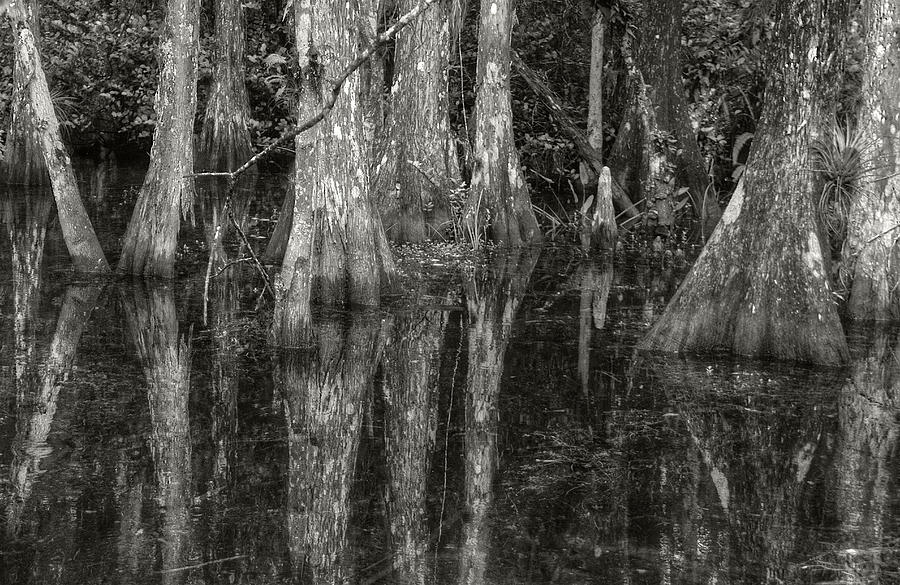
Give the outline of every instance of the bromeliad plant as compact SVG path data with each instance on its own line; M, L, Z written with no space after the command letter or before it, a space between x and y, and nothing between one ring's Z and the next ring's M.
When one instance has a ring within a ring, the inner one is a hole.
M834 120L821 137L815 140L811 146L814 163L814 169L823 184L817 202L817 209L821 222L825 227L833 244L839 248L845 237L851 204L856 196L865 186L868 177L875 170L871 154L872 148L862 133L850 123Z

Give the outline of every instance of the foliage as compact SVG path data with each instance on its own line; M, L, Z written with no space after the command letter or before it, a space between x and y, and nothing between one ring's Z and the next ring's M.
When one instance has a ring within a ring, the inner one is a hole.
M835 120L826 130L823 136L814 141L811 147L816 171L823 183L817 203L819 217L833 242L844 242L851 203L860 189L862 189L874 170L871 160L872 145L865 140L863 133L849 123L840 123Z
M43 63L60 120L67 132L67 140L75 149L103 146L148 151L155 124L154 100L158 74L157 57L158 33L162 24L162 16L155 3L148 0L103 0L99 2L48 0L42 3L40 40ZM245 4L248 45L246 77L252 105L251 128L255 142L265 144L275 139L293 120L291 101L286 97L289 74L285 65L291 44L277 11L267 10L258 1ZM198 121L202 118L207 91L212 79L212 18L203 18L201 26L198 93L199 98ZM7 128L12 87L11 38L5 34L0 43L0 127Z

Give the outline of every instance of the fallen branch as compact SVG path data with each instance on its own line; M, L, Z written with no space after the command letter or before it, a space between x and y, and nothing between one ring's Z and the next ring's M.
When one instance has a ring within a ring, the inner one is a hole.
M532 69L521 60L517 53L513 52L511 56L512 64L522 78L536 95L542 100L558 123L560 128L574 144L579 154L584 161L593 168L597 175L601 173L603 166L601 153L590 144L586 136L573 122L561 105L558 96L538 76ZM629 218L637 217L639 213L624 190L614 179L612 183L614 201L621 211Z

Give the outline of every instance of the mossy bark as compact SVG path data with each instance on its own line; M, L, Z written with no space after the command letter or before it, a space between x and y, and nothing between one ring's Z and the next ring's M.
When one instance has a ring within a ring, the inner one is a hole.
M169 0L165 21L160 41L160 56L161 68L155 103L157 120L150 156L151 161L127 229L118 266L118 272L151 277L172 278L174 274L175 254L181 214L191 214L194 196L193 179L187 177L193 172L193 127L196 110L196 88L199 33L199 0Z
M821 3L796 1L779 5L776 29L777 46L765 105L745 174L714 233L659 320L639 345L645 349L698 352L725 350L745 355L837 365L847 360L849 351L837 313L820 245L811 192L808 126L817 114L813 77L821 16Z
M450 130L447 85L450 46L448 2L439 2L423 13L397 36L389 115L388 142L379 180L379 205L388 237L396 241L418 242L441 236L449 231L451 226L449 194L460 182L458 165L455 159L455 139ZM399 10L402 15L417 6L419 0L401 0Z
M862 96L863 103L859 118L860 129L864 136L864 142L871 151L865 153L867 161L877 171L874 180L857 188L851 205L847 238L843 252L845 264L853 275L847 312L854 318L872 320L900 320L900 248L898 237L900 233L900 132L900 49L895 32L900 23L900 3L893 0L869 0L863 3L867 40Z
M510 48L513 17L513 0L492 0L481 4L477 63L474 167L463 220L468 237L475 243L484 235L497 244L514 247L540 240L542 236L532 208L528 189L520 165L513 134L510 86Z

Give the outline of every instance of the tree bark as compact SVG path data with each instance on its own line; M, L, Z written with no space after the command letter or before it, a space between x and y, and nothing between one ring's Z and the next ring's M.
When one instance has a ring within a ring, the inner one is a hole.
M589 165L582 161L580 168L580 173L584 186L597 182L594 198L594 210L592 214L584 213L582 237L584 247L608 250L614 249L617 236L611 176L608 167L602 167L599 173L593 173ZM591 60L589 80L589 104L587 124L587 137L589 145L603 156L603 61L605 24L603 9L598 9L594 15L591 32ZM586 202L585 212L590 209L590 204Z
M779 3L776 31L778 43L765 105L744 176L712 237L658 321L640 344L641 348L668 351L704 351L727 350L743 355L829 364L841 364L849 358L845 337L835 308L820 246L809 181L808 124L817 114L813 78L821 10L819 1Z
M281 330L301 331L308 323L310 303L316 299L328 304L378 305L381 284L391 281L395 273L393 259L378 215L371 201L368 153L360 77L358 70L348 78L330 116L313 129L297 138L294 211L291 233L283 264L279 305L275 318L276 338ZM295 3L296 35L302 81L299 119L304 119L306 112L317 111L322 98L323 82L337 77L354 57L360 40L356 26L346 26L361 17L357 5L333 2L312 5L306 0Z
M458 165L455 159L455 140L450 130L447 85L451 40L449 34L449 2L443 1L434 6L397 35L392 91L389 115L388 146L378 183L379 187L380 208L388 236L395 241L418 242L441 236L449 231L451 220L449 194L460 182ZM401 0L399 8L401 15L418 5L418 0Z
M541 240L540 229L531 207L531 202L526 183L520 167L513 134L510 86L510 47L513 16L513 0L494 0L481 4L477 64L474 168L463 219L468 238L476 245L484 235L497 244L515 247Z
M626 187L633 200L644 198L649 210L656 210L658 225L669 229L673 221L674 194L679 187L687 187L690 191L695 213L702 222L703 233L709 237L721 214L717 201L708 191L708 179L703 159L688 117L683 95L684 91L680 58L681 46L682 12L680 0L666 0L662 3L644 1L635 55L626 54L626 62L630 61L628 81L630 88L628 104L609 163L616 181ZM631 52L627 42L624 51Z
M18 0L10 5L8 14L14 30L15 63L13 121L14 131L10 131L7 166L9 170L8 178L15 182L44 182L45 172L49 174L64 240L76 270L82 272L104 273L110 270L78 191L77 183L68 153L61 140L58 121L54 111L35 38L29 26L30 17L23 1Z
M863 3L867 42L862 93L864 103L858 119L864 142L872 150L865 163L877 169L875 179L868 184L858 186L851 205L847 238L843 252L844 261L853 276L848 305L848 313L856 319L877 320L900 319L900 247L898 243L900 228L900 137L896 129L900 126L900 49L896 37L896 29L900 24L900 2L893 0L868 0Z
M155 101L157 120L150 156L150 165L128 226L118 267L120 273L168 278L174 275L175 253L180 222L179 209L184 216L191 213L194 196L193 179L186 177L193 172L193 127L196 110L196 88L199 32L199 0L168 0L166 17L160 41L160 55L161 69Z
M200 140L198 166L209 171L233 171L252 156L252 150L249 132L250 107L248 94L244 80L244 21L241 0L215 0L215 64L212 87L206 109Z

